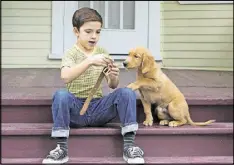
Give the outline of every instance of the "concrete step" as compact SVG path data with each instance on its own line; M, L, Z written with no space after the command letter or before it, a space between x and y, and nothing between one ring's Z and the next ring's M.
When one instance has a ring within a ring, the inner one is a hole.
M194 156L192 157L145 157L145 164L213 164L232 164L233 162L233 156ZM77 164L81 165L90 164L101 164L99 165L108 164L125 164L125 163L122 158L123 157L105 157L101 158L85 157L71 157L69 160L68 164ZM1 163L8 164L16 164L14 163L21 164L40 164L44 158L3 158Z
M145 127L141 125L137 134L136 141L137 145L141 146L145 153L145 157L153 157L157 156L162 157L174 157L207 156L233 156L233 123L214 123L210 125L202 127L194 127L188 125L176 128L172 128L165 126L154 125L153 127ZM32 124L25 123L2 123L2 158L44 158L48 153L48 152L54 148L56 144L54 140L50 139L52 123L30 123ZM104 157L122 157L122 137L120 134L119 124L115 123L111 123L103 127L94 128L88 127L90 128L71 129L69 141L69 157L97 157L99 158Z
M19 99L13 100L3 101L2 110L2 122L5 123L52 123L51 104L51 100L42 99L32 100L28 99L22 100L17 100ZM233 103L224 99L222 103L220 100L192 99L189 102L190 112L191 116L194 121L204 121L214 119L218 122L233 122ZM137 106L137 114L138 122L142 123L144 121L145 117L143 110L142 103L138 99ZM112 121L118 123L119 119L117 118ZM155 122L158 122L157 116L155 116Z

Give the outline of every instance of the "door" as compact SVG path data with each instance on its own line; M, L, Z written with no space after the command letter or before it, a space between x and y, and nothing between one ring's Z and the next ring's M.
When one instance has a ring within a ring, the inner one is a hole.
M143 46L148 47L147 43L148 37L148 2L138 1L65 1L65 8L64 25L66 25L64 29L64 36L65 44L64 46L65 50L71 47L75 43L76 39L74 34L72 30L72 16L75 11L76 10L83 7L90 7L96 9L101 15L103 19L104 25L101 34L100 40L98 44L108 50L110 54L114 55L116 59L121 56L116 56L122 54L127 54L130 49L137 46Z

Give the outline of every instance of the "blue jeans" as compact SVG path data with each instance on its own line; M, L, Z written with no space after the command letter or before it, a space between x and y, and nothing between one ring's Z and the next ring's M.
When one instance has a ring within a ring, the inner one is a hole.
M128 88L119 88L114 91L108 95L101 98L94 98L92 99L86 112L84 115L80 115L79 113L86 99L82 98L78 98L74 95L65 89L63 89L56 91L53 97L52 109L53 123L52 132L51 137L69 137L69 133L70 127L78 128L81 127L94 126L92 127L102 126L109 122L113 119L118 115L121 123L121 134L123 135L128 132L132 132L136 133L138 129L138 124L136 120L136 96L135 92Z

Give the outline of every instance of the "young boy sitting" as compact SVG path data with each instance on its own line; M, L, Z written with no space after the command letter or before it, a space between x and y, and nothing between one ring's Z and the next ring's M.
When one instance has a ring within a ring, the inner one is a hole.
M77 128L89 126L102 126L112 120L118 115L121 123L121 133L123 137L123 158L127 163L140 164L144 163L143 152L139 147L134 144L135 135L138 128L138 124L136 120L136 95L130 88L119 88L115 90L107 96L103 96L101 88L100 86L94 95L85 114L81 115L79 113L85 101L98 78L104 67L108 67L109 71L106 75L108 86L113 89L117 88L119 81L119 69L110 59L110 57L106 50L96 45L99 39L103 23L102 18L96 10L89 8L81 8L75 12L72 18L73 30L77 38L77 42L67 51L62 59L61 70L61 78L66 84L66 89L56 91L53 97L52 109L53 123L51 136L57 140L57 147L50 152L47 157L43 160L42 164L59 164L68 162L68 145L69 131L71 126Z

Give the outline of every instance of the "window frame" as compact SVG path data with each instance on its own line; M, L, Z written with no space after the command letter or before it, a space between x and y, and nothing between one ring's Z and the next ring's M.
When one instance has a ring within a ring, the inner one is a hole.
M48 57L50 59L61 59L64 53L64 41L65 43L64 35L64 31L65 27L64 22L65 6L66 8L65 1L52 1L52 22L51 35L52 33L51 40L51 52ZM156 61L161 61L162 59L161 55L160 54L160 26L161 28L160 22L161 24L160 17L160 1L148 1L149 5L149 12L148 39L148 48L154 56ZM126 56L122 56L124 60Z

